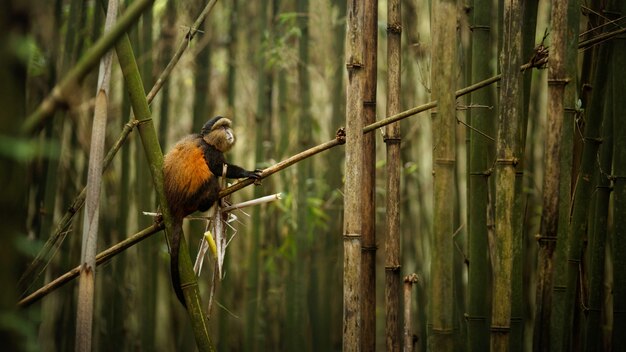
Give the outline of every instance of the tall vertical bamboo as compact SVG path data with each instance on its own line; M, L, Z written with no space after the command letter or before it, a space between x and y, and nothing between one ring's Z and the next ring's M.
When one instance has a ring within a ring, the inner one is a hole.
M361 325L361 278L362 205L363 201L362 178L364 153L363 148L363 108L362 89L364 80L363 23L364 4L359 1L353 1L347 0L346 46L346 64L348 76L346 95L346 146L345 169L343 242L344 248L343 273L343 351L360 351L362 346Z
M565 301L564 297L565 291L566 252L568 240L572 194L572 174L574 134L577 114L576 109L577 99L578 43L579 26L573 24L578 24L580 16L580 0L568 0L568 7L568 29L566 33L565 53L565 73L569 80L564 93L564 118L561 145L561 164L559 213L558 238L555 249L553 264L553 288L551 304L550 339L550 349L554 352L561 351L563 330L563 321L565 306Z
M536 99L532 99L532 95L537 95L531 89L531 84L534 76L532 72L527 72L523 78L523 99L519 138L517 152L520 156L516 174L514 209L515 213L513 239L513 254L511 308L511 323L510 352L521 352L525 350L524 337L525 318L529 316L528 299L529 293L526 288L529 275L528 263L535 260L535 251L527 249L529 236L526 225L526 216L529 199L524 183L528 178L524 177L525 167L526 144L530 118L529 113L531 105L537 105ZM534 53L539 0L529 0L524 2L522 58L527 59L532 57Z
M175 35L177 31L176 26L176 20L177 8L174 0L168 0L166 6L165 18L161 32L161 38L162 44L159 59L159 67L166 67L173 54ZM163 150L167 150L169 118L170 94L170 82L166 82L162 88L159 119L159 142Z
M488 320L490 309L489 292L489 264L488 237L489 225L488 220L494 217L489 215L493 210L488 197L493 180L490 169L494 158L494 143L485 136L495 136L495 109L489 108L470 111L470 123L473 128L469 132L470 139L469 164L468 225L469 258L467 320L468 332L467 347L469 352L485 351L489 349L489 339ZM494 67L489 63L493 60L490 55L493 43L491 23L492 19L492 8L489 1L481 0L475 0L473 8L472 41L472 83L485 79L494 75ZM495 102L495 87L488 86L471 94L471 103L491 107Z
M400 351L401 344L400 331L400 289L401 285L400 276L400 170L401 163L400 150L401 133L399 121L386 126L384 138L387 149L387 214L385 246L385 295L386 319L385 330L387 351ZM400 103L401 89L401 50L402 18L401 4L399 0L395 0L387 2L387 117L401 112L402 107Z
M168 209L164 192L162 167L163 163L163 155L156 134L149 107L145 97L145 93L130 41L126 35L116 44L116 52L129 92L130 99L135 118L142 122L138 124L138 131L147 160L158 202L160 206L166 226L166 235L171 236L173 223ZM208 329L208 321L202 310L200 295L196 277L192 265L185 239L181 236L181 241L179 257L179 267L181 279L181 285L187 306L187 311L190 317L196 343L199 350L213 350Z
M579 285L581 265L583 253L583 243L587 230L587 223L591 196L594 190L593 183L598 151L601 141L601 129L603 118L603 108L607 86L608 68L607 62L611 56L611 42L600 44L593 81L591 102L586 110L586 123L585 127L583 151L580 169L576 182L576 187L573 200L572 218L570 223L567 254L565 303L562 330L563 330L562 351L571 351L572 338L577 335L574 321L574 317L578 308L576 302Z
M362 215L362 279L361 283L362 293L361 313L362 323L362 348L365 351L376 349L376 268L375 263L377 246L376 241L376 228L375 197L376 171L375 134L364 134L363 139L363 182L361 187L363 192ZM363 44L364 70L363 95L363 123L367 125L376 121L377 64L378 30L378 0L367 0L364 6L363 34L364 40Z
M453 330L454 319L453 288L453 261L454 207L456 138L455 133L456 121L455 84L458 73L452 68L456 67L456 23L457 19L456 2L448 0L433 1L431 16L432 40L431 64L432 100L438 101L438 107L433 116L434 229L431 248L432 256L430 278L431 282L430 299L430 321L431 329L428 339L429 348L438 351L452 351L454 347Z
M589 251L589 293L586 305L588 309L584 335L585 351L599 351L604 350L602 343L602 333L604 329L600 328L603 324L601 318L604 294L605 294L604 285L605 260L606 242L608 227L609 200L611 192L611 175L613 151L613 105L615 94L615 79L611 79L612 83L607 95L607 103L604 107L605 118L602 129L602 142L598 157L597 183L595 195L594 214L590 219L588 235ZM612 73L618 68L615 64L615 55L611 69Z
M626 217L622 216L626 213L626 125L624 117L626 113L626 102L622 96L626 90L626 80L617 75L618 70L623 70L623 64L626 59L626 44L623 37L615 40L613 58L612 62L614 71L613 89L616 95L613 100L614 134L614 153L613 157L614 193L613 209L614 219L613 254L613 313L612 346L613 351L617 351L626 345L626 287L626 238ZM609 8L620 19L621 27L624 26L624 16L626 12L626 2L613 2L614 6Z
M498 129L496 143L495 182L496 193L494 201L495 207L495 231L491 253L494 282L493 291L491 327L491 350L498 351L506 351L509 347L509 334L510 330L513 248L513 239L514 223L513 219L516 166L518 158L517 152L519 127L521 114L520 107L521 76L519 71L522 45L521 37L522 11L521 0L505 0L503 8L502 48L500 60L502 77L499 95L499 104Z
M536 292L536 307L533 345L535 351L549 351L550 347L549 340L553 269L553 256L557 239L559 209L560 171L560 147L562 131L564 109L563 104L565 87L568 82L566 76L564 64L567 23L567 0L553 2L552 6L550 58L548 76L548 122L546 130L546 140L544 160L544 170L543 202L539 242L538 274Z
M75 351L90 351L92 344L92 334L95 286L95 259L97 246L102 172L102 160L104 156L104 144L106 133L112 58L112 52L110 51L102 57L100 64L98 84L92 130L87 181L87 189L83 227L80 273L77 310ZM117 15L117 0L110 0L105 23L105 32L109 31L115 22Z
M156 327L157 321L156 317L157 297L157 275L159 271L154 269L158 267L157 260L161 243L161 239L155 237L144 241L144 245L139 250L139 254L142 258L142 264L139 269L141 273L140 284L143 289L139 296L141 301L141 315L145 322L141 326L141 345L144 350L154 350L156 346ZM154 85L153 34L153 9L148 9L142 18L141 35L142 65L141 63L142 80L144 84L144 89L149 89ZM140 203L149 207L154 203L154 193L150 188L149 182L142 182L139 186L142 193L141 198L144 200ZM147 217L140 217L145 221L140 224L140 229L149 226L151 220ZM144 169L143 173L147 175L143 180L149 178Z
M324 252L327 259L323 262L328 266L321 286L326 288L324 297L338 297L342 291L341 267L329 259L341 257L341 243L336 240L336 229L341 228L343 220L342 216L343 210L340 206L331 208L329 226L328 231L329 235L324 243ZM336 60L333 64L333 77L331 89L331 126L342 126L345 122L345 112L346 92L344 80L344 66L342 60ZM324 322L318 334L324 334L323 344L319 346L321 350L328 350L337 345L341 338L341 327L342 321L334 314L323 314L322 318ZM345 38L346 37L344 19L346 15L346 1L335 1L333 5L334 19L332 47L334 51L340 53L344 50ZM344 153L331 153L327 155L327 164L331 167L327 168L324 178L329 186L332 196L336 196L341 189L342 185L343 172L337 172L337 165L343 165ZM328 310L333 313L340 312L342 301L332 299ZM336 131L329 131L333 134L328 138L334 136Z
M297 221L297 229L294 250L293 264L290 283L293 304L287 309L288 319L288 324L298 326L302 324L308 324L310 318L306 309L309 297L308 290L309 283L307 278L313 279L309 267L310 258L309 254L311 228L308 215L309 207L307 203L311 193L312 165L310 160L305 160L297 164L297 175L298 179L296 195ZM311 95L309 44L310 37L309 32L309 23L310 17L308 0L298 0L296 4L296 10L299 14L297 25L300 31L298 50L298 89L300 101L300 113L298 117L298 147L302 149L311 148L313 136L312 132ZM308 334L302 333L296 333L289 336L289 349L295 350L302 346L309 344Z
M259 310L260 258L260 246L262 234L261 217L261 211L260 207L253 208L251 234L249 241L250 254L247 261L247 266L249 270L249 278L246 283L246 314L245 351L255 351L257 347ZM269 103L268 94L270 90L266 65L266 57L261 45L259 44L256 63L258 75L257 82L257 103L255 119L255 163L263 162L264 158L264 136L268 129L266 124L270 117L268 113ZM269 0L263 0L258 3L259 9L258 24L258 32L260 42L264 41L268 22ZM259 189L255 189L255 197L260 196Z
M385 295L386 317L386 351L400 351L401 346L400 311L401 279L400 244L400 181L401 167L400 146L401 140L400 123L397 122L386 126L384 137L387 155L386 204L385 253ZM402 29L401 4L399 0L388 1L387 18L387 99L386 116L391 116L401 111L401 35Z

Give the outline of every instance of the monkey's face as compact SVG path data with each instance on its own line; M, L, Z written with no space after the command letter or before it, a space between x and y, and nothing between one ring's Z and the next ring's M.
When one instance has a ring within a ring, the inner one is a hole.
M236 138L233 131L231 127L231 121L226 118L221 118L213 125L210 132L204 136L204 140L209 144L214 146L220 151L224 153L230 150L235 143L236 142Z

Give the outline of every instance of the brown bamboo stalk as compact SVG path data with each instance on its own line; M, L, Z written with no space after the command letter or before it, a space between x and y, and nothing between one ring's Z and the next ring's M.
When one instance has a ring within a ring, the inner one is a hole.
M553 256L556 246L559 212L560 160L560 149L564 110L564 95L565 87L568 82L564 68L565 45L567 26L567 14L568 0L552 2L552 11L551 47L548 71L548 125L546 129L546 142L544 160L544 168L543 203L540 229L538 263L538 272L536 292L536 303L535 324L533 338L534 351L550 351L550 345L549 335L550 326L553 268Z
M376 159L375 143L376 139L374 134L363 134L363 179L361 188L363 192L362 219L362 297L361 311L362 315L362 349L366 351L376 349L376 276L375 263L377 246L376 241L375 191L376 177L375 165ZM378 0L369 0L365 2L364 15L364 62L363 105L363 124L369 124L376 121L377 64L378 27Z
M401 167L400 146L401 138L399 121L386 126L384 137L387 155L386 202L385 277L385 295L386 317L385 331L387 351L400 351L401 344L400 325L400 277L401 273L400 250L400 181ZM401 108L400 100L401 94L401 33L402 29L401 14L401 2L397 0L388 1L388 18L387 32L388 36L387 53L388 72L387 79L387 103L386 113L389 117L399 112Z
M100 208L100 200L104 151L108 110L109 91L113 54L110 50L100 59L99 77L93 118L88 170L82 240L80 274L77 302L75 346L75 351L90 351L92 344L92 334L95 294L96 255L97 249ZM104 28L105 33L110 32L116 21L118 9L117 0L109 0L107 15Z
M412 331L412 325L411 304L412 300L411 298L412 290L412 286L418 282L418 276L414 273L404 277L404 288L403 292L404 304L404 345L403 352L412 352L416 341L415 336Z
M361 260L362 212L363 194L361 185L363 168L363 107L362 90L364 77L363 42L363 18L364 4L360 1L353 1L347 0L346 56L347 78L346 113L346 146L344 200L344 217L343 240L344 255L343 268L343 352L360 351L362 341L361 330Z

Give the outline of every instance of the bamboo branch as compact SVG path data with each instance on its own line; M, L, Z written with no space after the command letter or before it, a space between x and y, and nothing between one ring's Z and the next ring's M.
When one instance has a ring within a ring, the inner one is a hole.
M196 19L193 25L189 30L183 40L180 44L176 52L164 70L161 74L148 94L146 98L149 105L160 90L178 62L194 37L202 23L211 11L218 0L211 0Z
M162 221L159 221L146 228L111 247L99 253L96 257L96 267L110 260L111 258L129 248L139 242L164 229L164 225ZM18 307L25 308L36 302L50 293L77 277L80 271L80 266L77 266L39 289L18 302Z

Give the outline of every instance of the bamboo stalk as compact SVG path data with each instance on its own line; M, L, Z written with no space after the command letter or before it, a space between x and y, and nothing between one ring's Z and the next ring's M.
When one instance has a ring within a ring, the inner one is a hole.
M363 175L361 187L363 193L362 214L362 260L361 277L362 301L361 305L362 333L362 349L366 351L376 349L376 254L377 250L376 235L376 164L376 139L374 134L363 134ZM363 125L376 122L377 63L378 49L378 0L365 0L363 27L364 72L363 93Z
M567 26L567 10L568 0L554 2L552 7L551 42L550 61L548 75L548 124L546 130L546 142L544 160L544 169L543 202L540 230L538 261L538 274L536 292L536 305L533 344L535 351L550 351L549 331L550 327L553 269L553 256L556 245L559 220L560 176L560 148L562 132L564 109L564 93L568 80L566 76L564 59L566 47L565 46Z
M560 161L561 165L560 186L558 237L554 254L552 291L550 328L550 349L554 352L561 352L564 331L562 330L565 305L564 296L565 292L566 252L568 240L572 195L572 181L574 153L574 138L578 115L577 109L578 95L577 91L578 87L578 52L579 26L570 25L567 31L566 43L565 72L570 82L565 88L564 107L564 120ZM568 0L568 23L579 23L580 17L580 0Z
M428 341L429 348L434 351L452 351L454 347L454 292L453 250L455 181L456 149L456 107L454 90L458 72L451 67L456 67L454 63L457 58L456 49L456 2L447 0L434 1L431 13L433 37L433 45L431 55L432 69L431 67L432 98L438 102L437 113L432 113L433 123L432 131L433 135L434 215L432 244L431 248L432 256L430 276L431 280L430 311L429 325L431 326Z
M521 114L520 97L521 85L518 67L520 66L522 42L521 38L522 22L522 5L520 0L505 0L503 12L504 23L501 59L502 80L500 90L500 100L496 149L495 178L496 191L495 198L495 232L493 250L491 254L494 280L491 327L491 351L507 351L509 347L512 284L513 244L514 224L513 220L516 166L517 160L520 156L515 154L518 150L518 136Z
M626 347L626 287L626 237L626 218L622 215L626 213L626 124L624 120L626 113L626 101L622 98L626 88L626 80L617 72L623 70L623 64L626 59L626 46L623 36L614 41L614 51L612 60L613 70L613 87L614 95L612 100L614 125L613 134L614 145L613 152L613 207L614 225L612 242L613 274L613 320L611 346L613 351L617 351ZM613 2L614 7L610 8L621 21L621 25L624 26L624 15L626 15L626 2Z
M362 90L364 78L363 39L363 18L364 4L360 1L351 1L347 0L346 63L348 76L346 102L346 146L344 200L344 216L343 239L344 256L343 263L343 351L348 352L357 351L361 349L362 338L361 333L361 268L362 214L363 192L361 187L364 155L363 144L363 107Z
M166 234L169 240L173 224L165 196L163 184L163 155L159 144L139 72L128 36L123 36L121 41L116 45L117 54L128 89L134 114L141 122L138 126L139 135L148 161L153 183L161 209L166 227ZM184 239L181 235L180 243L179 266L182 290L187 304L187 310L190 317L198 349L202 351L213 349L209 333L208 321L202 310L200 294L189 251Z
M404 277L404 283L403 297L404 303L404 345L403 352L412 352L416 341L416 337L412 331L412 317L411 313L412 293L412 286L418 282L418 276L414 273Z
M400 318L400 277L401 273L400 250L400 210L401 142L400 123L396 122L386 126L384 141L386 145L387 168L386 187L385 261L385 296L386 318L385 330L387 351L400 351L401 345ZM401 4L399 0L388 1L387 11L388 15L387 23L387 62L388 66L387 83L387 116L393 115L400 111L401 107L400 99L401 95L401 33L402 29ZM407 276L405 280L405 305L407 297L407 284L408 286L408 296L410 300L410 288L411 284ZM405 345L405 349L412 346L412 341L409 346ZM410 305L404 309L410 310Z
M102 169L106 131L111 70L113 53L109 50L100 60L98 83L92 128L87 179L86 193L82 240L80 274L78 289L76 320L75 351L91 351L92 341L93 315L95 296L96 253L98 238L98 229L100 210L100 199L102 176ZM107 15L104 28L105 33L110 32L115 24L118 10L117 0L109 0Z
M489 283L488 218L492 218L493 206L489 201L488 196L493 185L493 178L490 170L494 156L494 142L484 136L495 136L495 109L486 109L478 111L469 110L470 124L475 128L469 131L470 142L468 168L469 172L468 209L468 243L469 251L467 325L467 349L471 352L481 352L489 349L489 340L488 321L490 306L489 296L485 291L490 289ZM483 63L491 61L490 54L493 42L491 24L492 11L489 1L481 0L475 0L473 9L472 54L472 81L493 75L493 68ZM470 102L492 107L495 102L495 87L491 86L473 93Z
M591 352L605 350L603 343L603 329L599 329L603 324L601 319L604 296L605 292L604 287L605 257L608 227L609 201L611 193L611 176L613 152L613 126L615 113L614 106L611 102L615 102L618 95L616 89L615 78L611 78L612 84L607 96L607 103L604 107L605 118L602 129L602 143L598 157L597 184L595 194L594 215L590 220L588 238L589 248L589 295L586 304L588 309L584 329L584 337L585 351ZM612 72L618 69L615 60L612 64Z

